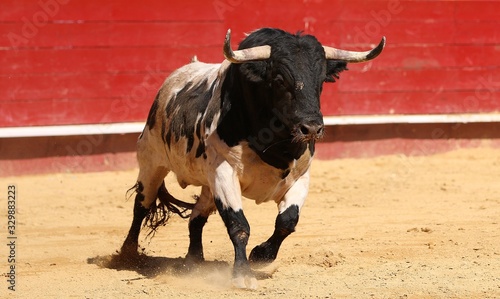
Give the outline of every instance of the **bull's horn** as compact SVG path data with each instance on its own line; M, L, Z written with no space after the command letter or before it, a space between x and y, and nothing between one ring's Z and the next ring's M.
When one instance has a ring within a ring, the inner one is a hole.
M323 46L325 53L326 59L330 59L341 60L352 63L364 62L376 58L382 51L385 45L386 39L384 36L381 41L376 47L371 50L362 52L352 51L343 50L325 46Z
M225 39L223 50L225 58L232 63L242 63L250 61L264 60L269 58L271 53L271 47L267 45L254 47L246 49L239 50L233 51L230 44L231 40L231 32L230 28L227 32Z

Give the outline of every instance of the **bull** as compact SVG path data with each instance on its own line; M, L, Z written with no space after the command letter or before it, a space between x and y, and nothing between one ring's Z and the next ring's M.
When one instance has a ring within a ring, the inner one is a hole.
M324 125L320 107L320 96L324 82L335 82L348 63L364 62L377 57L385 46L385 38L372 50L364 52L347 51L321 45L313 35L293 34L278 29L262 28L248 35L240 44L238 50L233 51L230 44L230 29L226 35L223 50L226 60L219 64L207 64L195 60L173 72L162 85L151 107L144 129L137 142L138 178L134 189L136 193L131 227L121 249L121 255L137 255L138 237L143 223L155 230L166 222L172 212L183 216L186 209L190 210L188 229L190 241L185 262L195 263L203 261L202 230L210 214L218 211L226 227L230 239L234 247L233 284L240 288L256 288L256 279L249 262L266 263L275 261L282 242L296 229L301 209L308 194L310 177L309 170L315 151L315 142L324 135ZM247 258L246 246L250 235L250 227L242 208L242 196L255 200L257 204L274 200L278 208L274 231L268 240L255 247ZM165 187L164 179L170 171L174 173L181 187L190 185L201 186L201 192L193 205L174 198Z

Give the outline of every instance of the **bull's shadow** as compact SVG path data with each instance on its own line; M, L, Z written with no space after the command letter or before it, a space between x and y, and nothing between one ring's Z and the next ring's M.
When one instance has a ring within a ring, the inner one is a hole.
M217 261L206 261L199 263L192 263L181 257L175 258L152 256L142 253L132 256L128 256L117 253L105 256L98 256L86 259L89 264L94 264L102 268L134 271L148 278L153 278L161 274L186 275L201 270L210 270L224 272L230 272L230 266L227 262Z
M229 280L231 276L232 266L230 263L223 261L206 261L194 263L182 257L174 258L154 256L150 256L144 253L140 253L133 256L127 256L116 253L111 255L91 257L87 259L87 264L94 264L102 268L134 271L147 278L153 278L162 274L169 274L179 276L195 275L199 274L212 272L223 273ZM268 273L254 270L257 279L260 280L271 278L273 273Z

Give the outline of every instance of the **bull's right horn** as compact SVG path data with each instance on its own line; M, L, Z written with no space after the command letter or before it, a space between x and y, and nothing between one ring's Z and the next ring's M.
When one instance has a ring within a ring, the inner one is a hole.
M351 51L344 50L338 49L331 47L323 46L325 53L326 59L330 59L341 60L352 63L363 62L373 59L379 55L382 51L385 45L386 39L387 38L383 37L380 43L376 47L371 50L363 52Z
M270 58L271 51L271 47L267 45L254 47L246 49L239 50L233 51L230 44L231 40L231 30L229 29L226 35L224 44L223 51L225 58L232 63L240 64L246 62L251 61L264 60Z

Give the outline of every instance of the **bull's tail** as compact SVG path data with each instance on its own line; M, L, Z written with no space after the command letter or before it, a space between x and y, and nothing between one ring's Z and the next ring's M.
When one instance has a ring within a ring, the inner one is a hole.
M153 202L145 219L143 223L143 227L147 227L149 231L147 235L153 237L159 227L166 225L172 214L176 214L185 219L191 216L190 215L189 211L193 209L195 204L182 201L177 199L170 194L166 188L163 181L158 190L157 196L157 200Z

